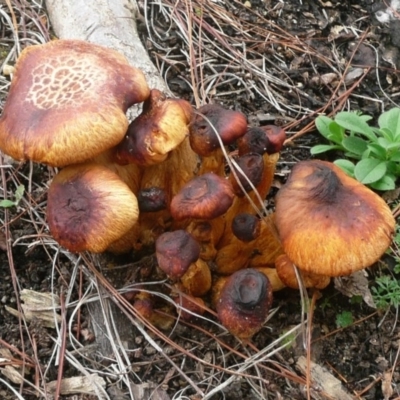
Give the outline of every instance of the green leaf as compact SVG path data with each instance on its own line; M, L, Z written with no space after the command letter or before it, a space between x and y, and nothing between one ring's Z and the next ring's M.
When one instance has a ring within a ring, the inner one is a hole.
M364 184L370 184L379 181L385 174L387 169L386 162L376 159L371 158L367 158L360 161L356 164L354 171L355 176L357 180Z
M397 151L391 154L390 155L390 160L395 162L399 162L400 160L400 151Z
M386 128L386 129L390 130L393 134L395 139L399 140L400 138L400 108L394 108L390 110L381 114L378 120L379 127L382 129Z
M341 168L346 174L352 177L354 177L354 173L355 165L354 163L348 160L344 159L339 159L334 161L334 164Z
M336 150L341 149L341 147L336 145L314 145L310 150L311 154L313 155L323 153L332 150Z
M342 142L345 137L344 130L341 126L334 121L332 121L329 125L329 132L330 132L327 137L329 140L334 142L340 146Z
M383 191L394 190L396 186L395 184L395 180L392 176L388 175L386 175L376 182L370 184L369 186L374 189L376 190Z
M351 112L341 112L336 115L335 120L339 125L348 130L354 132L362 134L367 137L374 142L376 140L376 136L372 129L360 116L355 113Z
M16 205L16 203L10 200L3 200L1 201L0 202L0 207L4 208L8 208L12 207Z
M367 147L369 151L362 155L363 158L367 158L372 154L381 160L386 160L387 156L387 153L385 149L377 143L369 143Z
M332 121L332 119L328 117L321 115L316 118L315 123L316 127L321 135L328 139L328 135L329 136L331 132L330 133L329 125Z
M342 144L345 149L350 152L354 153L359 156L361 156L367 148L367 141L361 138L353 136L351 136L343 139Z
M338 328L344 328L349 326L353 324L353 316L351 312L349 311L343 311L343 312L336 315L336 324Z
M394 133L390 130L386 128L381 128L383 129L377 129L374 131L378 134L376 135L383 137L390 142L394 142L395 141L395 137Z

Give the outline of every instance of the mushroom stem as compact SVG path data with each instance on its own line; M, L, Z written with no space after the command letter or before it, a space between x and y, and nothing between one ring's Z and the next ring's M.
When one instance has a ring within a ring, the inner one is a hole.
M260 233L255 240L245 243L232 234L230 243L222 247L218 248L217 255L215 259L216 271L219 274L230 274L238 270L248 267L248 266L273 265L277 256L283 251L280 243L275 234L271 229L272 222L266 223L261 219ZM254 258L260 260L262 256L262 264L257 262L253 262Z

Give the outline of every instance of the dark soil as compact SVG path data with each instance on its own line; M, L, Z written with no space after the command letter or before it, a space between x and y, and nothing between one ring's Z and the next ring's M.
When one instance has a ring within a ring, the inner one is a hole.
M266 56L268 73L289 84L269 83L276 99L282 104L279 111L253 87L263 88L260 75L248 76L245 68L230 80L217 86L202 97L202 101L217 101L227 107L242 111L253 125L277 124L286 128L289 139L302 129L307 133L290 141L282 151L272 192L269 197L269 207L273 209L273 197L285 180L293 164L310 157L309 148L320 141L320 137L307 126L322 109L328 114L343 108L360 111L376 117L396 103L399 93L399 47L400 19L395 15L392 21L382 25L374 16L377 10L386 10L387 5L368 0L357 0L344 2L252 0L247 4L229 0L215 4L241 20L243 27L254 26L250 39L246 36L249 60L256 62L257 54ZM70 282L75 260L54 245L45 245L48 232L44 219L45 185L55 173L52 168L25 165L1 170L10 195L18 184L33 185L32 193L18 207L0 211L1 226L0 239L0 350L10 346L14 360L26 361L25 378L32 383L43 378L48 382L56 380L58 372L54 357L56 331L35 320L25 324L6 309L17 308L17 294L24 288L45 293L54 291L65 299L67 288L73 288L70 301L79 299L90 284L90 275L83 266L83 274ZM124 327L130 331L133 351L129 352L131 384L154 383L142 398L201 399L188 381L188 376L205 394L232 376L220 370L243 362L242 355L249 356L264 348L291 328L302 322L302 308L298 291L285 289L275 294L273 306L275 312L262 330L252 338L252 345L242 344L210 321L198 320L191 324L181 322L165 333L178 347L148 330L146 332L184 373L186 377L149 343L149 338L133 324ZM369 306L358 296L347 297L332 284L318 295L312 321L311 360L327 369L355 399L375 400L400 398L400 379L399 356L400 330L396 309L377 310ZM287 346L275 355L244 371L243 375L214 395L211 399L307 399L305 381L296 364L299 357L306 354L303 345L304 334L287 340ZM154 21L150 35L143 17L139 26L144 41L155 64L159 66L174 94L196 103L190 85L190 70L183 49L187 49L179 30L161 11L157 5L148 5ZM125 383L111 375L113 361L93 347L95 330L88 313L94 310L84 306L79 317L71 314L73 308L66 310L65 319L74 318L73 331L89 356L80 362L88 369L107 373L107 391L111 399L131 399ZM154 265L150 258L142 259L136 254L116 258L110 257L100 271L118 288L144 279ZM17 399L3 380L7 381L26 399L43 398L28 384L11 383L9 377L0 375L0 399ZM369 287L374 286L374 278L393 269L391 255L366 273ZM206 62L202 72L204 77L236 69L223 56L212 70ZM357 85L352 86L360 77L349 79L346 88L352 92L343 98L344 86L336 90L341 78L357 68L365 75ZM311 398L324 399L339 398L313 385ZM82 374L70 362L64 361L64 377ZM220 25L228 37L236 37L240 42L240 33L225 23ZM204 22L216 28L214 15L204 13ZM242 81L255 85L232 95ZM161 65L167 48L172 67ZM339 318L350 314L349 326L342 327ZM205 44L204 57L214 57L212 48ZM278 39L270 43L264 36L267 30ZM134 262L141 262L141 268L132 269L123 267ZM290 35L302 42L302 47L295 46L289 40ZM97 396L71 396L62 399L89 399ZM0 369L9 363L0 352ZM186 6L178 5L176 12L184 15ZM388 381L393 392L388 396L384 383ZM5 221L9 221L10 238L6 237ZM36 368L29 365L31 359L40 361ZM18 288L13 282L12 274L18 276ZM67 350L73 353L74 347L67 341ZM3 30L3 35L9 39L10 33ZM209 362L204 366L196 358ZM11 161L3 158L3 166ZM165 285L156 289L166 291ZM195 6L194 15L200 15ZM190 354L184 356L182 348ZM7 240L14 244L7 247Z

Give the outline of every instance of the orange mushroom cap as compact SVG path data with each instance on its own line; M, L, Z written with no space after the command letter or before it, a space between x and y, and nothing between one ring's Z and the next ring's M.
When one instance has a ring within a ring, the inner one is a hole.
M138 218L138 206L136 197L129 188L116 174L105 167L97 164L89 163L68 166L55 176L48 190L47 211L47 218L51 234L59 244L73 252L90 251L98 253L106 250L108 246L123 236L134 226Z
M170 209L172 217L177 220L182 220L187 218L196 219L213 219L225 213L232 204L234 196L232 187L228 180L212 173L208 173L194 178L185 185L173 198L170 205Z
M45 44L32 46L25 48L18 59L9 93L0 122L0 149L17 160L31 160L55 166L63 166L85 161L118 144L123 138L129 124L125 112L132 104L144 101L150 94L143 72L129 65L125 57L113 50L83 41L75 40L56 40Z
M276 212L275 221L284 250L291 261L301 270L327 276L339 276L346 275L369 266L378 260L390 245L395 227L395 221L389 208L382 198L362 184L345 174L340 168L329 162L314 160L300 162L295 165L287 182L276 195Z
M156 89L151 89L150 96L144 103L142 113L134 120L130 123L128 131L123 140L117 147L116 152L116 161L120 164L134 163L145 166L161 163L168 157L168 153L178 146L189 135L189 125L192 114L192 106L186 100L167 98L163 93Z

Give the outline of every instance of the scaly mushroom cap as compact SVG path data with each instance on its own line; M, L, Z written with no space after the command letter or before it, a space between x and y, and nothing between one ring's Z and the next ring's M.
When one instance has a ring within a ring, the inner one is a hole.
M142 112L136 119L131 122L127 133L123 141L117 146L116 155L116 161L121 164L134 163L145 166L161 163L168 157L168 153L178 146L189 135L189 125L192 114L192 106L186 100L168 98L157 89L152 89L150 93L150 97L145 101Z
M220 147L220 143L215 132L217 131L224 145L229 145L245 134L247 127L247 119L241 112L228 109L216 104L208 104L199 108L198 111L190 125L190 143L193 151L202 156L207 156ZM206 120L203 115L207 118Z
M155 244L156 250L156 257L160 268L172 279L179 279L186 273L190 265L197 260L200 254L200 246L192 236L187 232L183 230L177 230L170 232L165 232L158 237Z
M129 124L124 112L133 104L144 101L149 96L149 88L141 71L129 65L126 59L116 51L83 41L75 40L56 40L45 44L27 47L21 54L18 60L9 93L0 122L0 149L17 160L31 160L55 166L62 166L86 161L105 150L118 144L123 138Z
M173 198L170 205L172 217L177 220L182 220L187 218L196 219L213 219L225 213L232 204L234 196L233 190L229 181L215 174L209 173L194 178L185 185Z
M231 333L240 338L245 339L249 338L261 329L268 315L272 302L272 290L268 278L260 272L254 269L245 269L236 272L228 278L222 290L216 307L219 319L221 322Z
M58 243L73 252L90 251L98 253L106 250L109 245L117 240L129 231L138 220L138 207L136 198L127 185L113 172L106 167L91 163L67 166L55 176L49 188L47 204L47 218L51 234Z
M395 226L395 221L389 208L383 199L362 184L347 175L332 163L317 160L300 162L296 164L286 184L281 188L276 197L276 216L275 221L284 250L291 261L300 269L304 271L333 277L347 275L371 265L378 260L390 245Z

